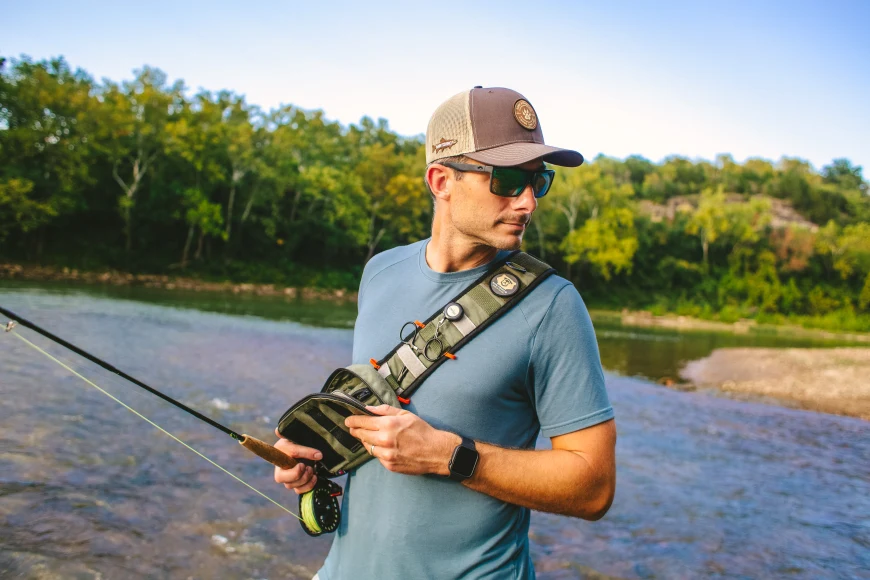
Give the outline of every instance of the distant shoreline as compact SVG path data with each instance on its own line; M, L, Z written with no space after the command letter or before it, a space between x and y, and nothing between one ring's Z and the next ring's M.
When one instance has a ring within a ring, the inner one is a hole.
M341 303L357 301L357 292L343 289L327 289L308 287L288 287L272 284L238 283L229 281L213 282L189 277L149 274L133 274L114 270L88 271L67 268L9 263L0 263L0 280L18 280L44 282L68 282L92 285L130 286L210 293L223 293L323 300ZM634 311L625 309L621 311L590 309L591 320L618 322L626 326L663 328L684 332L699 331L813 338L870 344L870 333L840 332L806 328L794 325L780 325L758 324L754 320L746 319L731 323L712 321L673 314L657 316L647 311Z
M0 280L19 280L45 282L70 282L94 285L127 286L137 286L170 290L241 294L250 294L262 296L283 296L291 299L296 298L356 302L358 293L340 289L334 290L315 288L306 288L288 287L272 284L236 283L230 281L212 282L188 277L148 274L134 274L110 270L96 272L82 271L75 269L5 263L0 263Z

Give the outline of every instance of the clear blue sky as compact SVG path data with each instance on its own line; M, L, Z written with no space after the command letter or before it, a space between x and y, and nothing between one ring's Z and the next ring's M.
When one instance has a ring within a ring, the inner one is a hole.
M475 85L511 87L525 94L536 108L548 143L576 148L590 158L601 152L621 158L636 152L657 162L670 153L709 159L724 151L741 161L753 155L775 160L784 155L806 158L818 169L837 157L846 157L870 171L870 1L701 1L425 2L258 2L222 1L80 2L3 2L0 55L27 54L37 59L62 55L97 78L128 79L143 63L161 68L173 79L183 79L191 89L232 89L266 110L283 103L324 110L328 117L350 124L364 115L387 118L393 129L408 136L424 132L431 112L445 98Z

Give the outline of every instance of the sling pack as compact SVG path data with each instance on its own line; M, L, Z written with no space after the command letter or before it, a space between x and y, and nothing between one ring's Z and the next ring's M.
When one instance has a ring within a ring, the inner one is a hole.
M373 458L349 432L343 421L350 415L372 415L364 406L386 404L399 408L402 403L409 403L411 394L442 364L449 364L461 348L520 301L555 270L528 254L517 251L500 260L482 276L440 310L421 323L417 321L407 323L400 334L401 342L381 360L372 359L370 365L356 364L334 370L320 392L305 397L290 408L280 419L277 429L282 436L298 444L318 449L324 458L314 464L317 474L328 478L337 477Z

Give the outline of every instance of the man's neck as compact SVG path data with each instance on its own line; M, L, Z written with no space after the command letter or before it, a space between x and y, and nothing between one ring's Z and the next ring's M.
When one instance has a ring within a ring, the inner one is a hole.
M427 264L433 271L442 273L463 271L487 264L494 259L498 252L497 248L487 245L480 241L466 236L453 229L448 233L441 228L436 219L432 232L432 236L427 246L425 255Z

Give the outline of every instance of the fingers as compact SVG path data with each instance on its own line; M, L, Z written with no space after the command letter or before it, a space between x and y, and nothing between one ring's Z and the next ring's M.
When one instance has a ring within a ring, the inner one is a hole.
M374 417L355 415L351 415L345 419L345 425L350 428L364 429L374 431L378 430L378 426L381 419L380 417Z
M387 433L375 431L370 431L362 429L352 429L349 430L350 434L364 444L367 450L369 450L372 444L381 447L390 447L394 446L394 438Z
M401 409L397 409L385 404L374 407L367 406L368 410L376 414L378 416L351 415L345 419L345 425L349 427L368 429L373 431L382 429L384 425L391 425L394 417L406 414L410 414L409 412Z
M275 443L274 447L293 458L301 458L313 460L318 460L322 459L322 453L316 449L299 445L292 442L286 439L282 438Z
M283 484L288 489L293 489L298 495L313 489L317 482L317 478L312 467L300 462L291 469L282 469L275 466L274 475L275 482ZM282 437L276 428L276 433L280 438L273 447L294 458L301 459L318 460L322 459L322 453L316 449L296 444Z
M283 469L276 467L274 474L275 481L282 484L288 489L293 489L297 494L301 494L313 488L317 482L317 478L312 467L300 463L290 469Z
M394 416L399 414L403 412L403 409L396 408L386 404L375 406L366 406L367 410L380 416Z

